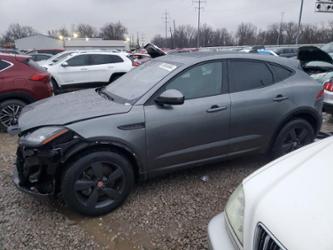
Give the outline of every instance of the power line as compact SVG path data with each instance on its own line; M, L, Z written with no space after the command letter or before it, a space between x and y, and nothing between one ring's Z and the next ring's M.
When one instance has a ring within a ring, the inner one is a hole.
M281 44L280 43L280 39L282 31L283 17L284 19L285 12L281 12L281 19L280 24L278 37L277 41L277 45Z
M303 8L304 0L301 0L300 12L299 17L297 32L296 43L298 46L299 41L301 26L302 16L303 12Z
M165 28L165 37L167 40L168 36L168 28L169 18L169 14L167 10L165 10L165 11L162 18L164 20Z
M192 2L198 5L194 8L198 11L198 19L197 36L197 48L201 47L200 46L200 33L201 17L201 10L205 9L202 6L203 3L207 3L206 2L205 0L197 0Z

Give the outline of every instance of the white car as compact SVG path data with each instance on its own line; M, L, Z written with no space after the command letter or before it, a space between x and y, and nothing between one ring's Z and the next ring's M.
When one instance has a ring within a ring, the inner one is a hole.
M239 249L250 250L277 250L281 249L298 250L333 250L333 244L333 203L332 199L333 185L333 170L331 158L333 150L333 137L314 143L276 160L263 167L245 179L242 183L230 197L224 212L218 215L211 220L208 227L210 249L219 250Z
M81 88L101 86L105 85L113 81L129 71L133 68L132 61L128 58L126 53L117 52L95 51L81 51L79 52L73 52L63 58L55 63L44 66L51 75L52 76L51 80L55 91L60 89L63 90L67 88Z

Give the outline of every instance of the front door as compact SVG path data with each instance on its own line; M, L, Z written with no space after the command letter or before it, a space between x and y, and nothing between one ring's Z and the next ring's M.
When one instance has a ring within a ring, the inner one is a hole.
M68 65L64 66L60 64L61 65L58 65L57 73L58 83L62 85L68 85L82 83L91 82L91 77L89 69L90 67L90 56L86 54L82 54L84 55L78 55L71 58L66 61Z
M167 83L162 89L158 91L159 94L168 89L176 89L183 93L185 97L185 101L183 105L164 106L160 106L152 102L145 105L145 109L148 163L150 168L156 170L169 168L196 163L221 157L228 153L228 145L227 141L229 128L230 104L229 94L224 93L223 86L224 73L223 68L224 63L216 61L194 66L178 75Z

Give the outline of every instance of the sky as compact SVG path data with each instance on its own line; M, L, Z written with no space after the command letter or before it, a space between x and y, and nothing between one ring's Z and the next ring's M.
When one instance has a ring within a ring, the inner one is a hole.
M74 24L83 23L87 23L98 28L108 22L115 22L120 21L128 28L129 34L134 36L138 33L145 41L149 41L155 34L160 34L164 35L163 13L167 10L169 14L170 25L175 19L176 25L187 24L196 25L197 19L197 13L195 9L195 4L193 0L0 0L0 33L5 32L10 23L18 23L31 26L41 33L47 33L48 30L60 28L64 26L71 30ZM276 22L280 22L282 12L284 12L284 21L298 21L301 0L206 0L203 5L204 9L202 13L202 23L206 23L214 28L226 28L234 32L241 22L250 22L256 25L260 28L265 28L270 24ZM314 13L315 0L304 0L303 22L313 24L323 24L329 21L333 20L333 13Z

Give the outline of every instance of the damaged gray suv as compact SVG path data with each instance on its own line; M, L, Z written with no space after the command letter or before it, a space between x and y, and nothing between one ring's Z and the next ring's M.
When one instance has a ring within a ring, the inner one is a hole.
M60 95L29 105L23 110L16 128L20 138L17 153L16 171L14 181L19 189L35 195L54 196L60 194L70 208L82 214L95 216L107 213L118 207L127 197L136 181L145 179L181 168L215 162L224 159L251 153L270 153L275 157L285 154L312 142L321 126L321 114L323 93L322 88L301 69L296 61L274 57L251 54L221 54L204 52L167 55L154 59L131 71L105 88L92 89Z

